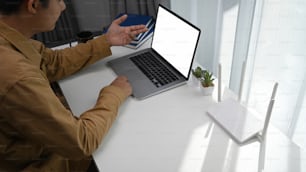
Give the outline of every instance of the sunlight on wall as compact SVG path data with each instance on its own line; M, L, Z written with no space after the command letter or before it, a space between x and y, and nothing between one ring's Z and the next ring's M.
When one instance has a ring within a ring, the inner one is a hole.
M235 39L236 26L238 13L238 3L237 5L226 11L224 11L223 16L222 30L220 51L220 57L219 62L221 63L222 67L222 83L226 86L228 87L230 78L233 56L233 54Z

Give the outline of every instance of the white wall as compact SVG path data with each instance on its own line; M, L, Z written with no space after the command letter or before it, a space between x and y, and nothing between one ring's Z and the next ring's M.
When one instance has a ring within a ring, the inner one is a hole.
M228 8L232 2L237 0L223 2L223 0L193 0L189 1L181 0L171 0L171 9L179 14L183 17L190 21L201 29L201 36L196 55L196 60L199 64L208 69L216 73L217 69L216 68L219 60L220 52L220 45L222 24L223 14L224 7Z

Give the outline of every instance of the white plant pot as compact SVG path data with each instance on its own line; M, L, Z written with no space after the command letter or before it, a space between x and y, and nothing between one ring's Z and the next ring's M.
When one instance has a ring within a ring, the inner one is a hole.
M204 96L211 96L213 92L214 88L213 86L211 87L205 87L201 86L201 91Z

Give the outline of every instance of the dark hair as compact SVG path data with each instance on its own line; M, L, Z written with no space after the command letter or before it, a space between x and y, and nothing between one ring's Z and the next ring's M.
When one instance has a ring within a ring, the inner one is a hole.
M10 15L18 12L22 3L25 0L0 0L0 14L6 15ZM49 0L40 0L42 4L42 5L44 8L48 7Z

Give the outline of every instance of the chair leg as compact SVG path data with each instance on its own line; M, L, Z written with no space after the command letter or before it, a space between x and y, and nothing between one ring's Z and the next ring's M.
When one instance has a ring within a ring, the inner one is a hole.
M208 138L209 134L210 134L213 127L213 122L210 122L206 133L205 136L205 138Z
M259 155L258 166L258 172L264 172L265 165L265 161L266 147L266 139L264 138L260 143Z

